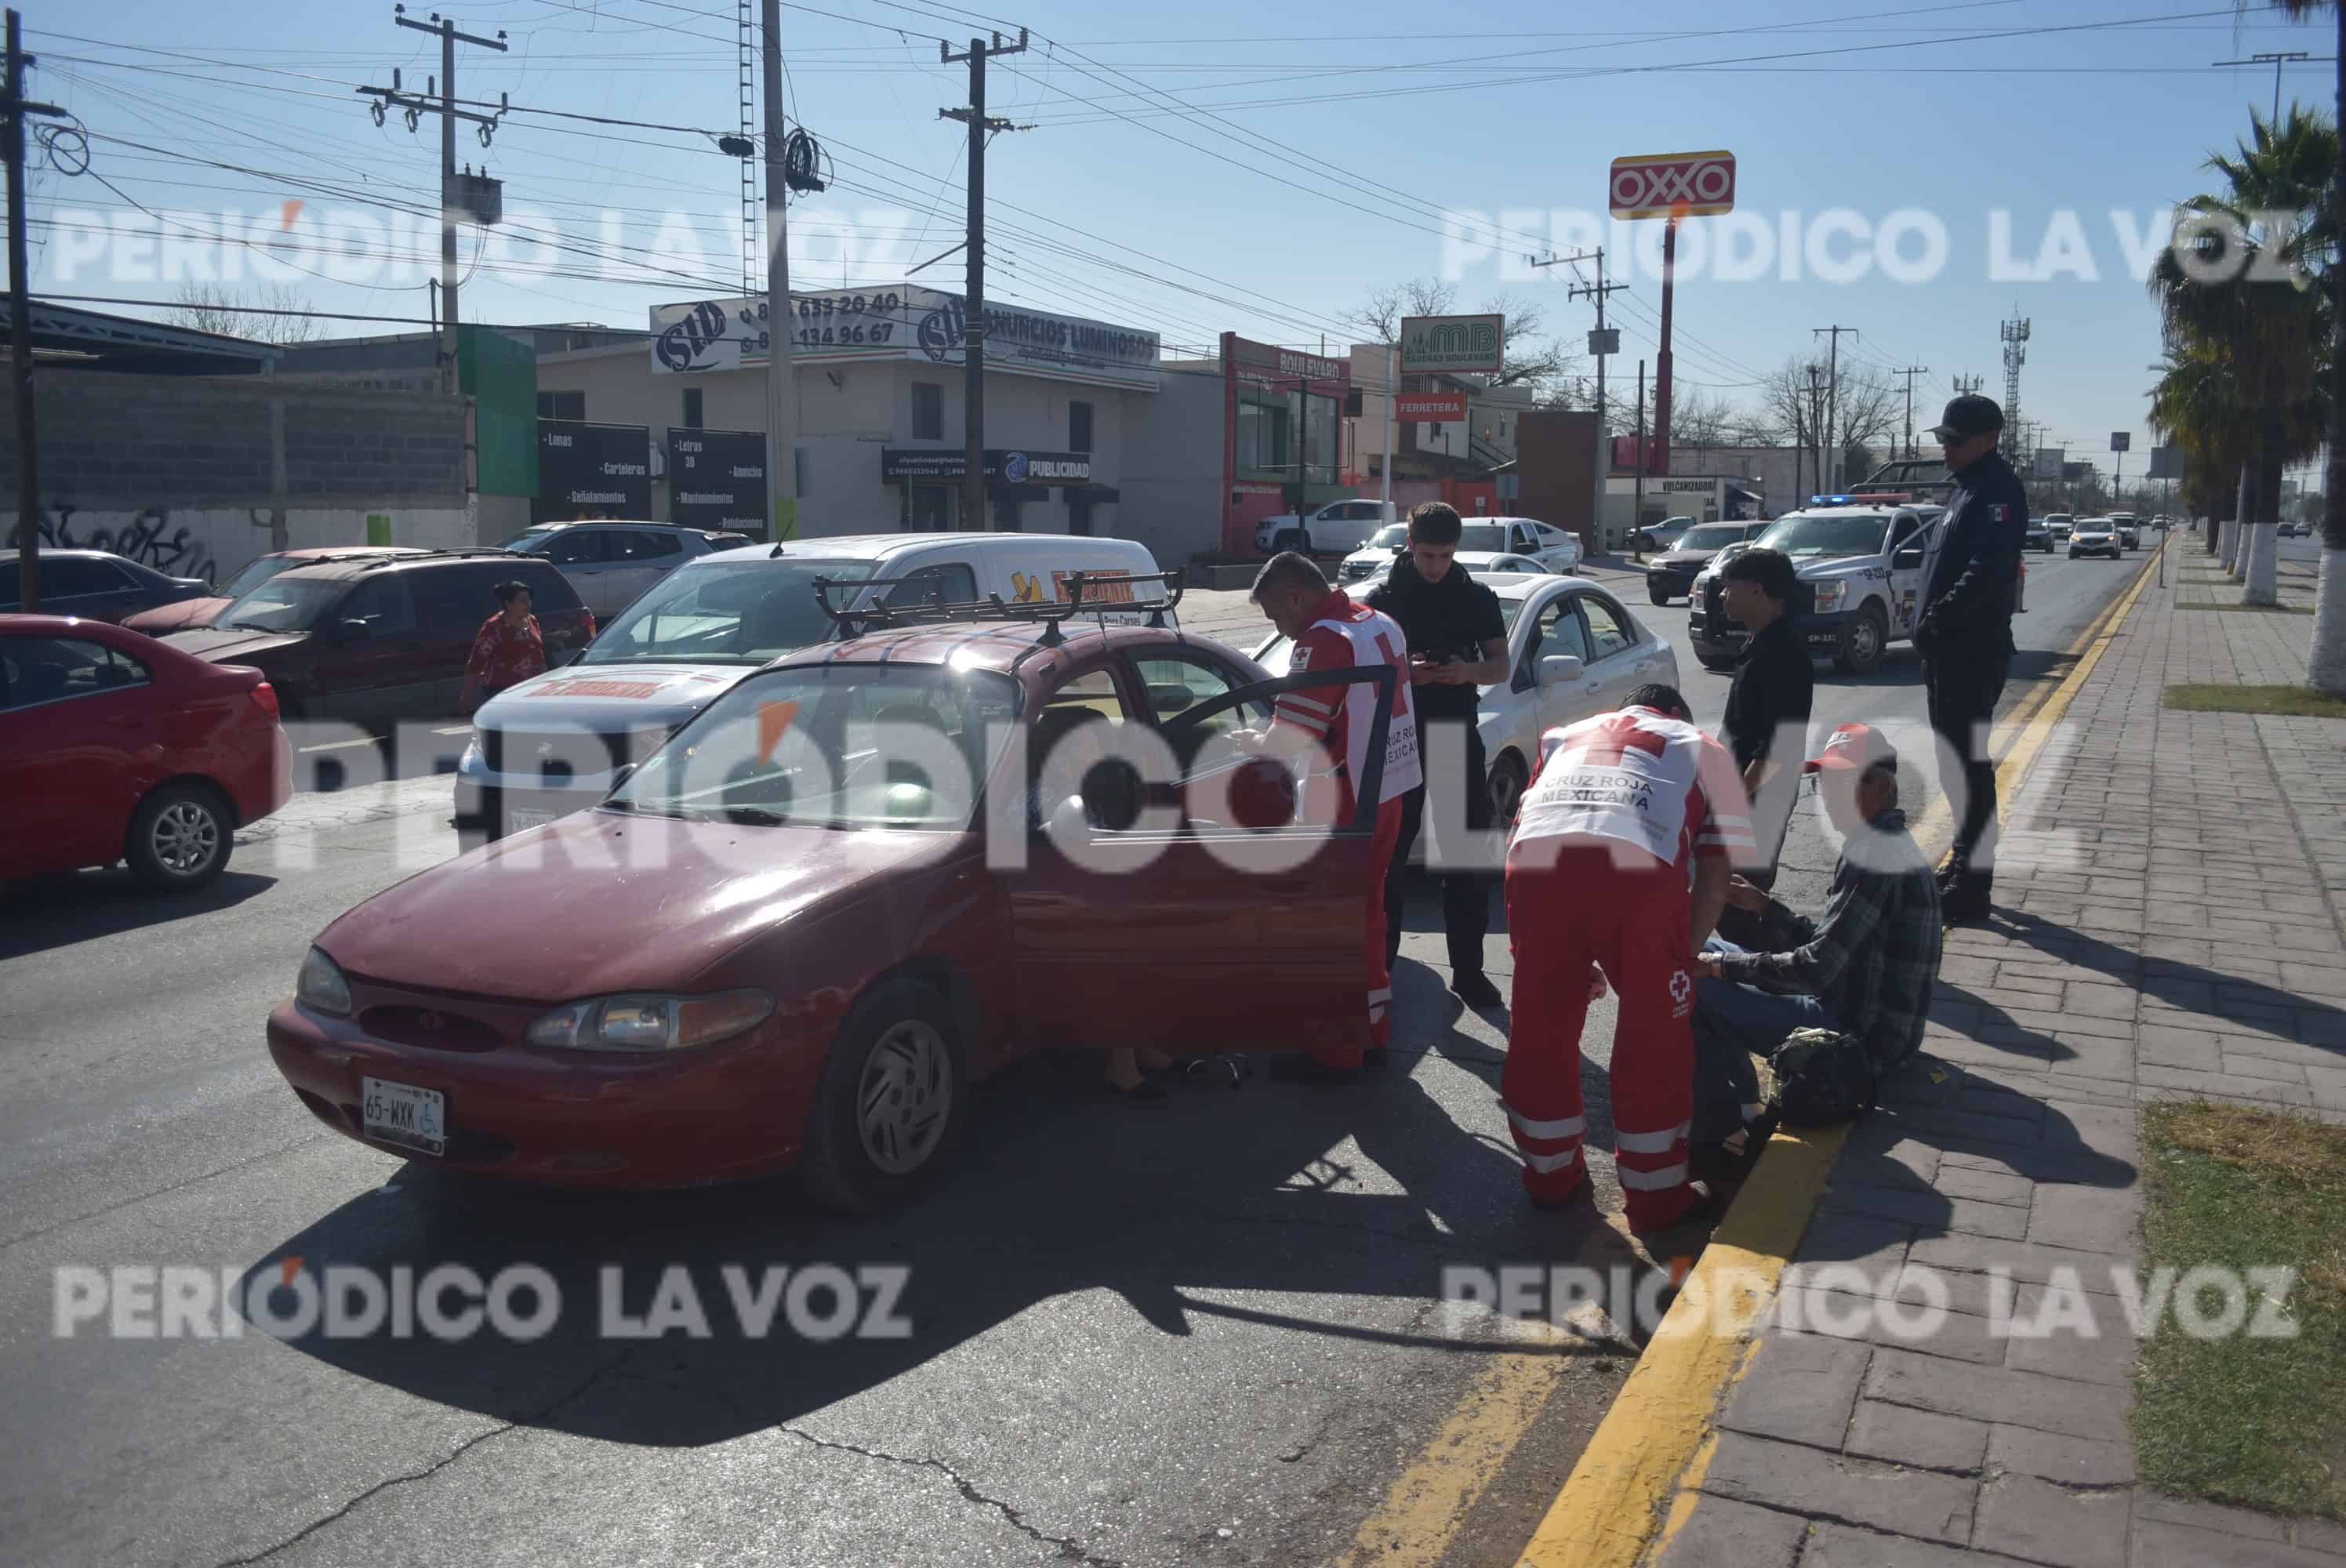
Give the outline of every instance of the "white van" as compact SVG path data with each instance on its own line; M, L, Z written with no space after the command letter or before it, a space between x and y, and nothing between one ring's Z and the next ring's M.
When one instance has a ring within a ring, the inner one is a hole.
M610 790L617 768L647 756L691 717L750 672L799 647L840 636L840 629L817 598L816 579L873 584L860 593L831 592L835 609L942 599L950 604L1066 600L1072 573L1148 575L1159 570L1146 546L1131 539L1043 534L910 533L829 537L732 549L692 559L657 583L607 626L571 663L505 689L481 706L455 776L455 814L460 831L494 838L593 805ZM1168 596L1162 583L1090 585L1084 598L1109 620L1139 620Z

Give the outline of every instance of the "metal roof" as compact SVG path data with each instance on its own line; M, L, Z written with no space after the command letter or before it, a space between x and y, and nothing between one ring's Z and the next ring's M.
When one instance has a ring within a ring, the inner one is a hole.
M220 374L261 373L271 368L283 351L274 344L107 314L33 300L28 311L36 361L65 368L163 374Z

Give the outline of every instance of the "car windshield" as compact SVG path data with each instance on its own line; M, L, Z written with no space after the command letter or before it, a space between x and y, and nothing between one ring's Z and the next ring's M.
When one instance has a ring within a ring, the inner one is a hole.
M295 631L314 629L343 596L350 584L342 578L307 578L291 575L279 575L240 596L222 610L214 623L217 626L270 631Z
M1742 539L1744 532L1742 524L1714 524L1690 528L1679 537L1676 548L1688 551L1717 550Z
M1888 521L1874 514L1824 514L1784 518L1758 539L1758 545L1775 549L1798 560L1877 555L1884 547Z
M280 573L299 564L298 558L263 555L250 562L217 590L218 596L232 599L239 597Z
M835 662L779 670L738 684L643 765L604 804L607 810L751 825L961 830L969 826L977 795L1017 719L1020 694L1015 682L994 671L862 662Z
M2086 533L2107 533L2113 531L2114 524L2108 519L2086 519L2076 524L2077 531Z
M853 559L770 559L692 566L671 574L627 610L590 645L580 663L586 665L649 662L758 666L831 636L832 625L817 600L813 579L863 580L872 575L871 562Z
M1396 549L1406 545L1408 539L1408 525L1404 524L1392 524L1379 529L1370 539L1364 548L1380 549Z
M1502 553L1508 550L1507 528L1503 524L1469 523L1464 525L1458 549L1464 552Z

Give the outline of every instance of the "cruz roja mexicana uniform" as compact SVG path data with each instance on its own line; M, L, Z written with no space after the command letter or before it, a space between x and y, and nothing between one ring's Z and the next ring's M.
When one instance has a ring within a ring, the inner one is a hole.
M1693 1087L1691 952L1708 931L1694 932L1689 879L1694 861L1756 852L1739 782L1727 750L1693 725L1647 708L1629 708L1547 732L1509 845L1505 871L1506 913L1515 957L1510 1043L1501 1084L1513 1137L1525 1160L1524 1185L1535 1202L1547 1207L1566 1200L1586 1181L1580 1041L1590 1000L1592 963L1612 982L1619 999L1610 1071L1617 1172L1632 1227L1657 1229L1680 1218L1700 1196L1688 1181L1688 1148Z

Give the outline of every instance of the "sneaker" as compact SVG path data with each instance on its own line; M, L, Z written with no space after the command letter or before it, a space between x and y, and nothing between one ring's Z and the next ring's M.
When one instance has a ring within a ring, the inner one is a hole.
M1449 989L1471 1008L1490 1008L1504 1005L1504 998L1496 986L1482 972L1460 972L1454 975Z

